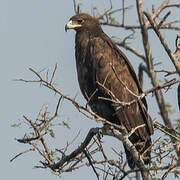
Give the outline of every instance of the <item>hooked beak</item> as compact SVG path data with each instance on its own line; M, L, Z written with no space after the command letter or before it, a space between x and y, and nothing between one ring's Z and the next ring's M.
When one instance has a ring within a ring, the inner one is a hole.
M68 31L66 30L72 29L74 29L80 27L82 26L80 24L76 24L78 23L71 20L66 24L65 29L66 33Z

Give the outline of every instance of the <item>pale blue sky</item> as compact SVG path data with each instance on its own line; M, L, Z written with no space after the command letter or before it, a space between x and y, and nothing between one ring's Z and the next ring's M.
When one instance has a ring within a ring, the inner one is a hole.
M74 13L72 0L0 0L0 69L1 89L0 98L1 120L2 124L0 128L1 142L1 179L24 179L28 180L37 179L41 179L45 180L52 179L59 179L59 177L55 176L48 170L38 170L33 168L39 160L37 154L32 153L26 154L16 159L13 163L9 163L10 159L19 152L23 151L28 147L17 143L14 138L23 137L25 130L25 125L21 128L12 128L11 125L18 122L18 120L22 120L22 116L26 115L30 118L36 118L40 108L44 103L49 102L49 111L53 111L58 100L58 96L45 88L40 88L39 84L27 84L13 80L18 78L31 79L34 77L28 68L32 67L39 71L45 68L52 70L55 64L58 63L58 70L56 76L57 87L71 97L77 96L78 102L83 103L85 102L80 92L76 76L74 53L74 37L75 33L71 31L65 34L64 27L68 20ZM86 119L81 115L77 111L70 103L64 102L58 118L59 122L65 120L70 124L71 130L60 127L55 128L56 138L52 140L56 148L61 148L69 141L81 130L80 136L72 150L77 146L85 136L87 131L92 127L97 126L97 123ZM167 68L171 70L172 66L164 51L161 51L160 44L155 35L150 39L153 46L153 52L155 56L155 62L163 62L161 68ZM86 177L86 179L91 179L95 177L91 169L84 168L83 171L63 174L61 179L70 179L75 178L82 179ZM81 0L83 12L87 12L91 13L91 8L96 4L101 8L101 12L109 7L109 1L101 0L97 2L94 0L90 2L86 0ZM148 95L148 101L150 112L152 118L159 118L157 111L157 105L150 102L154 102L152 97ZM115 36L122 38L127 33L119 29L105 28L105 31L111 36ZM172 30L172 33L166 34L170 46L174 51L174 41L175 37L178 32ZM124 51L136 69L141 61L128 52ZM173 104L174 108L177 110L175 91L168 91L167 97ZM136 41L132 43L137 49L142 49L138 37ZM180 17L180 13L173 8L172 17ZM115 8L121 8L121 4L118 0L114 0ZM128 16L127 21L134 24L136 21ZM150 81L146 79L145 86L146 90ZM177 113L172 117L177 118ZM103 140L108 140L108 137ZM177 0L172 2L179 2Z

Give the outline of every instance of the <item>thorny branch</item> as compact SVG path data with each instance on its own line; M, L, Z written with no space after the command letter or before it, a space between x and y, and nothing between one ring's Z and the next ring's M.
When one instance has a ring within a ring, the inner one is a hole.
M83 106L79 105L74 99L67 96L59 90L51 83L51 84L42 77L38 72L31 68L28 69L33 72L38 78L38 80L33 80L35 81L29 80L19 79L19 81L22 81L27 83L30 82L38 82L45 86L46 87L54 91L62 97L60 98L63 98L73 103L78 110L89 118L94 120L103 122L107 124L116 126L119 127L116 125L111 123L103 118L99 116L88 108ZM120 83L122 83L128 91L134 95L137 99L135 99L129 102L120 102L111 91L107 89L104 85L98 82L97 83L103 88L111 95L112 99L106 99L118 104L119 104L120 107L124 106L129 106L133 103L134 103L143 98L149 94L154 92L158 90L160 90L164 88L168 88L169 89L172 85L177 83L180 82L180 79L173 79L161 85L159 85L148 90L139 95L134 94L131 90L128 89L123 82L119 79ZM111 68L113 69L115 74L117 73L113 67ZM84 112L88 113L92 116L87 115L89 114L84 114ZM114 99L115 101L112 100ZM94 116L95 118L92 117Z
M40 127L39 127L25 116L24 117L27 122L32 126L36 135L35 137L25 137L22 139L18 139L18 142L23 143L27 143L33 146L32 150L37 150L41 156L45 159L45 162L40 161L43 166L36 166L43 168L50 168L56 172L68 172L80 168L77 166L86 156L81 155L92 139L95 135L101 133L101 134L115 137L121 140L126 145L128 149L130 148L132 153L133 153L137 162L140 171L141 169L145 169L143 162L139 157L138 153L135 148L131 143L128 138L136 129L141 127L141 126L134 129L129 133L127 134L126 130L121 126L111 123L100 117L96 114L86 107L80 105L73 99L65 95L53 85L54 83L52 78L48 78L44 79L40 73L31 68L28 69L35 74L38 79L33 81L31 80L27 80L19 79L19 80L27 83L30 82L38 82L42 85L48 88L53 90L55 93L60 95L60 96L55 112L53 116L48 118L45 116L43 116L43 122ZM100 121L104 123L109 124L110 128L94 128L90 130L83 143L74 151L69 155L64 154L59 162L55 163L54 158L52 153L46 145L44 137L47 133L46 131L42 134L43 130L49 126L49 123L57 117L61 99L63 98L73 103L78 110L78 111L82 113L87 117L93 120ZM174 84L180 81L180 79L175 79L160 86L151 89L138 96L136 94L137 99L128 103L123 102L121 103L118 101L120 107L124 106L124 107L128 106L142 98L148 94L160 89L164 88L168 88ZM109 161L104 153L104 150L101 148L100 150L105 158L104 162L112 164L112 161ZM41 143L45 151L42 151L37 145L40 140ZM68 168L64 169L68 164L73 162L77 157L77 160ZM54 78L57 69L56 65L53 74ZM24 154L22 153L19 154L12 159L13 160L20 155ZM116 101L117 97L116 99L114 95L114 101ZM125 172L124 177L127 175ZM46 80L50 79L49 82ZM32 142L35 141L35 143ZM91 153L92 155L92 150Z

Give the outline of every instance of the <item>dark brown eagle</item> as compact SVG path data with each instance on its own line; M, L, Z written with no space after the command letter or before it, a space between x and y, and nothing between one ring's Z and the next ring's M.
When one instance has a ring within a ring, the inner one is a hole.
M125 126L129 133L134 128L145 123L145 126L137 129L129 138L130 140L135 146L140 155L144 154L143 158L146 165L150 162L151 144L151 136L153 133L153 127L151 118L147 112L147 104L145 98L134 103L129 106L122 107L121 102L128 103L137 98L142 92L138 79L133 68L127 58L107 35L103 31L97 19L96 19L85 13L82 13L71 17L64 30L73 29L76 31L75 44L75 52L77 71L80 88L83 94L92 110L100 116L113 123ZM134 169L135 164L129 151L125 147L125 149L129 166ZM119 106L113 101L119 101Z

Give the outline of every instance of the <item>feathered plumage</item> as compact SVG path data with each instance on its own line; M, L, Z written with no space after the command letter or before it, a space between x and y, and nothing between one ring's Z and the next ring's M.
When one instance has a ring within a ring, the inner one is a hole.
M133 68L127 58L107 35L103 31L98 21L94 18L87 14L84 13L73 16L64 29L72 29L76 30L75 47L76 64L79 84L82 92L92 110L100 116L113 123L120 125L124 125L129 132L134 128L145 123L145 127L138 128L131 136L129 139L135 146L138 152L141 154L148 149L144 158L145 165L150 162L151 144L151 136L153 133L153 127L151 118L147 112L147 104L145 98L134 103L129 106L123 107L116 106L110 99L113 99L112 95L121 102L130 102L138 97L136 96L142 93L142 91L138 79ZM129 151L125 147L129 166L134 169L135 164Z

